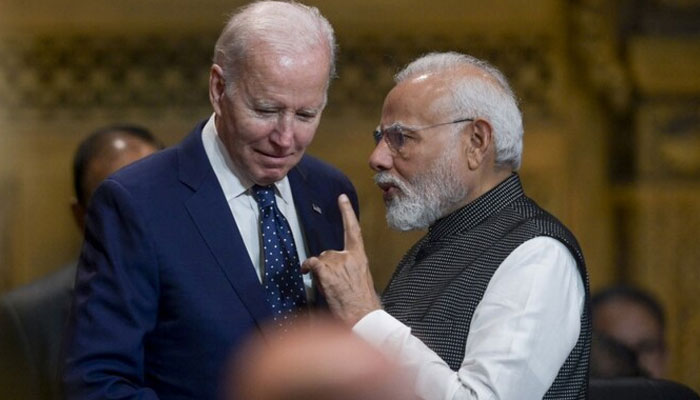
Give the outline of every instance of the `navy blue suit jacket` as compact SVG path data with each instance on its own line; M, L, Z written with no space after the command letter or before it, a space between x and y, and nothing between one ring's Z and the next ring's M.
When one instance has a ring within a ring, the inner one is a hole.
M74 301L66 339L65 389L69 399L213 399L217 397L226 360L248 335L256 333L272 315L262 286L258 279L221 188L206 156L201 139L202 122L182 143L122 169L103 183L92 198L77 276ZM335 168L306 155L287 175L310 255L317 255L325 249L343 249L342 219L337 204L338 194L348 193L357 213L357 197L351 182Z

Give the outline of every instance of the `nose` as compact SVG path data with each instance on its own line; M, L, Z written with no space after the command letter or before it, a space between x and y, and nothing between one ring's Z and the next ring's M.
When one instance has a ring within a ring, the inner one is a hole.
M276 126L274 131L270 137L271 141L276 145L282 148L288 148L293 145L294 131L294 120L292 116L287 113L282 113L278 118Z
M393 167L393 157L392 153L385 140L380 140L370 155L369 160L369 165L371 169L377 172L388 170Z

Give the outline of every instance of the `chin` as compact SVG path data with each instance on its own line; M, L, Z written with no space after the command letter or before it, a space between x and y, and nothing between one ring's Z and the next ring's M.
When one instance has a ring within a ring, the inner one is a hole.
M258 174L254 175L254 180L257 184L265 186L269 185L281 180L286 176L290 169L282 169L284 170L272 171L263 171Z

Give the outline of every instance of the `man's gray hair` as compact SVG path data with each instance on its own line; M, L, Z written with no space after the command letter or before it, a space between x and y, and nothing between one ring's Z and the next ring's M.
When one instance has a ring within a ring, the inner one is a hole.
M482 77L459 77L449 86L451 96L440 100L433 106L442 107L442 111L460 113L453 118L483 118L489 121L493 128L496 153L496 166L509 166L514 170L518 170L521 164L523 128L522 115L518 107L517 100L505 76L495 67L484 61L468 55L454 52L430 53L415 60L394 76L397 84L405 80L422 74L446 72L469 66L475 67L484 72Z
M232 90L241 66L252 46L257 42L263 42L280 52L305 52L320 46L327 46L330 57L330 69L329 80L335 76L336 43L333 29L329 22L316 7L307 6L296 2L270 1L258 1L242 7L231 16L216 42L213 61L223 69L228 91Z

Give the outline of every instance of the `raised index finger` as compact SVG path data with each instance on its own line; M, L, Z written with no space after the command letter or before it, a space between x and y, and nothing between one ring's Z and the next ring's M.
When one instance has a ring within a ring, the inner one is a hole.
M346 194L341 194L338 198L338 205L342 216L344 232L344 241L346 250L359 249L363 249L363 243L360 226L349 199Z

